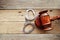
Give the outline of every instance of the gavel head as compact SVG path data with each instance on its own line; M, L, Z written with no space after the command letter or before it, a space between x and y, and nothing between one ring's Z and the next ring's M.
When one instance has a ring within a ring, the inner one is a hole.
M47 14L48 10L44 10L44 11L39 12L39 14L36 18L35 20L35 24L37 28L47 31L52 29L51 24L50 17L48 13Z

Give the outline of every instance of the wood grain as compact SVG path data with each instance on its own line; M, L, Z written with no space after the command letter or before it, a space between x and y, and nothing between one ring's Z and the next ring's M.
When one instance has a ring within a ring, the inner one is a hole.
M0 34L0 40L25 40L23 39L28 40L60 40L60 35L58 34Z
M0 0L0 9L26 9L30 8L39 9L43 8L52 9L50 8L55 9L60 9L60 0Z

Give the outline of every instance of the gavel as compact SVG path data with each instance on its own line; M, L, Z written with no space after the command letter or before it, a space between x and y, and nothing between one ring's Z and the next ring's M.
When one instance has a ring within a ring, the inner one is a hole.
M48 14L48 10L45 10L38 13L38 15L35 15L35 13L34 10L31 9L27 10L26 15L25 15L25 24L24 25L23 31L24 33L31 33L35 29L35 25L38 29L44 30L44 31L49 31L49 30L52 30L53 28L51 25L53 20L54 21L54 20L59 20L60 19L60 16L53 16L53 18L50 17L50 15ZM28 25L31 25L32 26L32 29L27 32L25 30L26 27L28 27ZM34 16L33 18L29 18L29 12L31 11L33 14ZM31 23L34 20L35 20L34 23ZM35 24L34 23L35 23Z
M36 27L42 30L47 31L54 29L53 28L52 26L51 28L52 21L57 20L59 20L60 18L60 16L55 16L52 18L49 17L51 16L47 13L48 11L49 10L45 10L38 13L40 14L36 17L35 22Z

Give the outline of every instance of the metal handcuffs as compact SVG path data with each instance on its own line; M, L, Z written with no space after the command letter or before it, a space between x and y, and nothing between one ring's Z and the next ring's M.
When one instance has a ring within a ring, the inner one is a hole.
M23 30L23 32L28 34L32 32L34 30L35 26L33 23L30 22L33 21L35 19L35 11L32 9L28 9L26 12L25 18L25 22ZM28 25L31 25L32 27L31 31L30 29L29 32L26 32L25 29ZM29 18L29 14L30 10L33 14L34 16L33 18Z

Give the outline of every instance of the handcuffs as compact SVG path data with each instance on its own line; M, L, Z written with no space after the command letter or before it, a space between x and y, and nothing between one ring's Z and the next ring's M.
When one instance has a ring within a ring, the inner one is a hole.
M23 31L24 33L28 34L32 32L34 30L35 26L33 23L30 23L35 19L35 11L32 9L28 9L26 12L25 17L25 21ZM31 25L32 29L27 32L25 30L26 27L28 27L28 25ZM29 18L29 14L30 10L33 14L34 16L33 18Z

